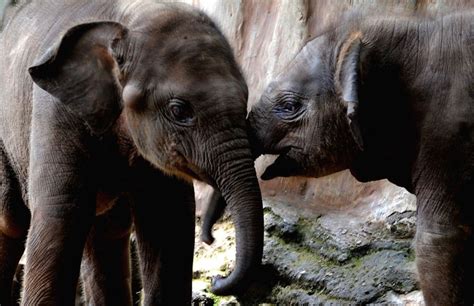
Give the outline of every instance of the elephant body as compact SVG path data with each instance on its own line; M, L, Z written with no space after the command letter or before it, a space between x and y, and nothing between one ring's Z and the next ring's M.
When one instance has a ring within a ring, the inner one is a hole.
M190 183L192 179L204 181L219 191L229 204L237 230L237 257L234 272L228 277L213 280L213 289L218 295L238 292L261 259L263 244L263 220L260 193L247 137L246 114L247 87L227 42L214 23L204 14L185 5L156 3L152 1L29 1L9 11L0 39L0 93L0 275L0 305L10 305L13 275L26 243L27 248L22 305L56 304L60 305L73 304L80 270L86 302L95 305L131 305L129 238L133 226L137 239L146 305L190 303L194 236L194 192Z
M261 178L268 179L280 176L296 176L319 177L348 168L358 180L363 182L385 178L415 194L417 198L416 258L421 287L427 305L471 305L474 301L474 293L471 289L474 278L474 206L474 34L474 11L467 9L465 11L427 17L399 16L366 16L352 12L337 24L307 43L279 76L268 87L257 104L253 106L249 116L261 153L280 154L276 161L266 169Z

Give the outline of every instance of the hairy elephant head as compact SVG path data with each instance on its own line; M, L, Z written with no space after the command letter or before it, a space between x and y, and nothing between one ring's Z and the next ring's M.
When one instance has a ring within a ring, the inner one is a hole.
M127 26L113 22L96 22L77 25L68 30L56 45L51 48L29 71L35 83L65 104L69 110L82 118L92 134L101 135L108 132L120 116L139 153L163 172L190 180L195 179L206 182L218 189L229 205L236 230L237 251L235 269L227 278L215 279L212 290L218 294L232 294L238 291L252 271L261 261L263 246L263 216L260 192L248 138L246 120L247 86L235 61L229 44L211 20L203 14L187 7L166 5L161 8L160 14L130 21Z
M262 179L271 179L275 177L298 176L321 177L347 168L357 151L363 149L363 142L358 124L358 86L360 70L360 55L362 43L360 33L354 33L341 44L336 45L337 39L328 35L322 35L307 43L281 74L267 87L258 103L253 106L249 115L249 119L256 145L262 154L279 154L278 158L263 172Z

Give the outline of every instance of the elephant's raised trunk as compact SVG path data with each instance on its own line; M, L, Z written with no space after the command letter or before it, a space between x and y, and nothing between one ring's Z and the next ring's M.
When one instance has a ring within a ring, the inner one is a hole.
M248 283L250 276L254 274L256 269L261 263L263 251L263 211L260 190L254 167L253 160L249 148L246 148L244 158L235 158L235 156L227 158L223 158L216 181L218 187L230 210L232 220L234 224L236 233L236 256L235 267L233 271L230 275L224 278L217 278L213 280L212 288L212 292L218 295L225 295L238 294Z

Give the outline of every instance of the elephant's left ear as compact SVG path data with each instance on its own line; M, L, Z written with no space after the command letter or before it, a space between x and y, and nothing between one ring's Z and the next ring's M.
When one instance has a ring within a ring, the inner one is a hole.
M110 128L118 117L121 111L122 88L119 82L119 71L117 61L114 55L114 47L127 36L128 30L118 22L100 21L77 25L67 30L57 43L44 53L29 70L30 75L35 83L60 101L73 113L82 119L94 134L98 135L102 134Z
M343 101L346 105L347 109L347 118L353 138L361 150L363 147L363 141L358 120L359 92L358 93L360 78L360 55L362 43L361 39L363 35L359 32L351 34L341 47L337 59L335 79L336 88L341 96Z

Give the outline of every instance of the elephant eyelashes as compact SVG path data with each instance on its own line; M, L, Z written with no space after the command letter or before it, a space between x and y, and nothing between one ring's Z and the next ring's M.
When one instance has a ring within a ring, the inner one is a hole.
M282 106L282 110L289 113L293 113L297 110L299 109L300 105L298 102L290 101L286 101Z
M274 113L280 118L284 120L292 120L299 116L302 112L303 108L303 104L299 100L293 99L288 99L288 98L277 104L274 108Z
M192 108L190 104L187 102L177 99L171 99L168 106L171 118L173 121L181 125L189 126L193 124L194 122L194 113Z

